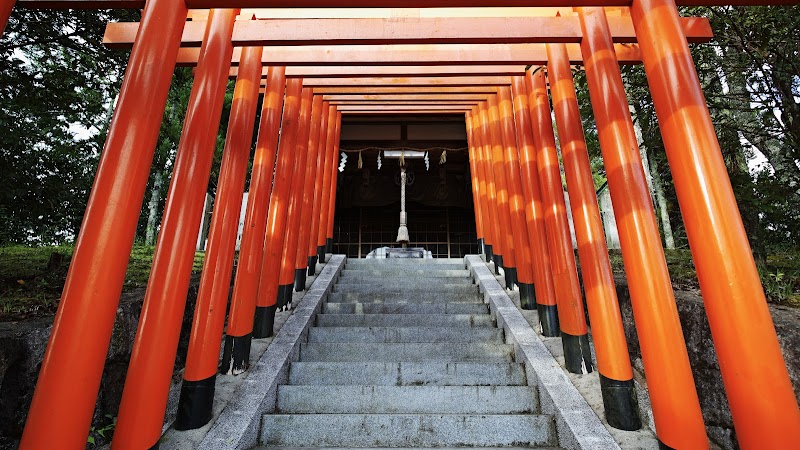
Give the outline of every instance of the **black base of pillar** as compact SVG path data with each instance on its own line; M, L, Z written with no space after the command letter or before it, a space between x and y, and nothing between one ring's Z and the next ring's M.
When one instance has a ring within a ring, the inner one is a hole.
M293 284L288 284L286 285L279 285L278 290L278 295L277 306L279 311L284 311L290 309L286 306L291 305L292 299L292 292Z
M308 257L308 261L307 276L312 276L316 275L316 266L318 257L319 256L316 255Z
M506 289L513 291L516 283L517 277L516 267L508 267L504 269L504 275L505 279Z
M520 295L520 305L523 310L532 310L536 309L536 302L534 290L534 285L531 283L518 283Z
M492 245L489 244L484 246L484 250L487 263L492 260L493 260L494 256L493 254Z
M484 249L485 247L483 238L479 238L477 241L478 246L479 254L483 254L485 251Z
M565 366L569 372L579 374L589 373L593 371L590 346L589 345L588 334L577 336L571 335L562 331L561 336L565 359Z
M179 431L191 430L199 428L207 424L211 419L213 415L213 404L216 374L203 380L195 381L191 381L183 380L181 388L177 413L174 423L174 428Z
M307 267L302 269L296 269L295 272L294 290L297 292L301 292L305 290Z
M557 305L547 305L537 304L537 307L539 319L542 326L542 334L546 337L558 337L560 334L560 328L557 310Z
M635 386L633 380L620 381L607 378L600 373L600 381L606 419L609 425L615 428L628 431L633 431L641 429L642 425Z
M268 307L256 307L253 331L253 338L260 339L272 337L274 333L274 326L275 314L277 309L277 305L273 305Z
M222 374L237 375L246 371L249 367L249 357L253 332L243 336L226 336L224 341L222 361L219 372Z
M317 247L317 254L319 262L323 264L326 262L326 257L325 246L323 245Z
M332 254L333 252L332 253L333 238L327 238L326 241L326 246L325 250L327 254L328 253Z
M674 448L670 447L665 444L659 439L658 438L659 450L677 450Z
M156 444L148 449L149 450L159 450L160 444L161 443L156 443Z
M495 274L498 275L500 274L499 270L503 265L503 256L498 254L494 254L493 256L493 260L495 268Z

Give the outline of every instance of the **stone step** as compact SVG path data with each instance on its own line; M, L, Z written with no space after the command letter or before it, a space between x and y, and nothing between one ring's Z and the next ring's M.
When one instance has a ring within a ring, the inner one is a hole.
M495 327L495 318L488 314L473 315L461 314L319 314L316 319L316 325L322 327L403 327L428 326L451 327L455 326L468 327Z
M327 303L351 303L355 302L372 303L429 303L433 302L466 303L484 303L483 296L482 298L476 289L474 293L462 293L444 295L440 294L435 296L428 293L416 295L405 292L375 292L369 293L347 292L332 292L328 297Z
M340 303L326 303L323 307L323 312L333 314L488 314L489 310L488 305L477 303L449 302L403 303L391 303L393 304L368 302L369 303Z
M402 277L383 277L379 276L363 277L341 276L337 282L337 286L379 286L386 290L392 290L417 289L421 286L425 287L429 290L437 290L443 287L458 286L469 286L473 285L472 279L467 277L440 277L434 276L420 277L416 276Z
M401 265L408 266L430 266L457 265L462 269L466 267L464 259L460 258L445 258L423 259L403 258L377 259L355 258L349 258L346 262L346 268L359 267L381 267Z
M471 342L504 343L503 330L497 328L481 327L356 327L314 327L309 330L308 343L322 342L335 343L350 342L373 343L410 343Z
M357 447L337 447L341 450L425 450L464 450L464 447L438 447L434 448L416 447L412 448L406 447ZM279 446L258 446L251 449L252 450L329 450L329 447L301 447ZM494 450L497 448L487 447L470 447L471 450ZM503 447L503 450L523 450L530 447ZM554 447L536 447L540 450L563 450L562 448Z
M340 279L351 278L372 278L376 277L385 278L418 278L441 277L464 278L471 278L471 272L465 269L423 269L400 267L402 268L379 268L347 269L343 271Z
M538 403L534 388L523 386L346 386L285 386L278 386L277 399L277 412L287 414L310 414L322 412L326 414L435 414L439 413L456 414L521 414L538 412Z
M260 438L260 445L331 447L403 447L484 446L496 447L505 446L552 446L556 439L552 417L539 415L421 415L379 414L375 415L353 414L303 414L293 415L272 414L263 416Z
M405 294L409 296L432 299L438 298L442 295L477 295L479 292L477 286L471 283L456 283L436 284L432 286L428 286L422 283L409 285L408 283L387 285L379 284L337 283L332 290L336 293L341 292L368 294Z
M301 344L300 361L342 362L353 361L396 362L415 361L466 362L513 362L513 346L507 344L485 343L313 343Z
M293 362L290 368L289 383L295 385L352 385L356 379L361 383L372 385L400 386L405 385L426 385L449 386L476 385L489 386L526 385L526 378L524 365L517 363L427 362Z

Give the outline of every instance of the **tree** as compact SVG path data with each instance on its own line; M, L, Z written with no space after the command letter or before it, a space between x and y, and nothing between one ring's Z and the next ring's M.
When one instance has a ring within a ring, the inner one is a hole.
M77 233L110 117L111 106L119 88L127 53L108 50L102 46L102 37L106 22L113 20L137 20L137 11L63 11L29 10L15 8L0 44L0 111L0 171L3 175L3 188L0 192L0 243L60 243L71 240Z

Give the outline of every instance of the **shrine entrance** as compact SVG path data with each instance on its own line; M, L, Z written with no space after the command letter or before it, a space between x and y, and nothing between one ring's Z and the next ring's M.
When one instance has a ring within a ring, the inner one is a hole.
M364 258L373 250L383 247L400 247L396 241L399 221L400 201L400 178L399 157L402 152L407 167L406 208L408 215L409 247L421 247L431 252L433 258L459 258L480 252L476 233L466 127L463 116L451 115L412 115L350 116L343 119L340 152L346 156L344 167L339 173L333 235L333 252L353 258Z

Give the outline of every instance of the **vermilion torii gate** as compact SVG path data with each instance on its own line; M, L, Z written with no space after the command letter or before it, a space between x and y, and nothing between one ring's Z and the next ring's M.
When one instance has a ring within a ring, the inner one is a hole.
M336 188L335 168L342 114L463 112L467 124L476 223L487 252L520 287L526 308L538 308L546 336L562 334L568 369L578 373L591 369L586 323L569 233L550 107L552 100L572 209L607 418L614 427L637 429L631 369L597 207L569 64L585 67L613 202L659 440L665 448L708 448L705 431L618 64L644 62L701 288L739 441L743 448L790 448L800 441L800 415L687 43L711 38L706 21L680 18L673 0L514 0L491 2L493 6L560 7L561 17L519 18L519 24L474 17L437 35L422 18L408 31L321 21L318 30L338 30L331 39L315 32L313 23L292 30L270 29L231 8L192 13L187 23L188 8L375 7L367 1L257 0L19 0L18 6L83 8L144 7L141 24L109 24L107 43L133 48L61 300L20 448L84 448L172 72L176 64L198 66L118 419L112 448L152 448L160 435L202 206L226 81L233 72L237 81L215 210L194 320L177 428L195 428L209 421L238 216L262 76L266 81L244 233L225 340L224 373L247 370L250 339L271 336L274 311L287 303L293 285L330 244ZM381 7L482 7L489 2L468 0L397 1L381 1ZM684 0L677 4L790 4L792 0ZM3 1L0 22L4 28L13 1ZM535 33L526 32L533 22L542 24ZM459 43L457 50L442 43Z

